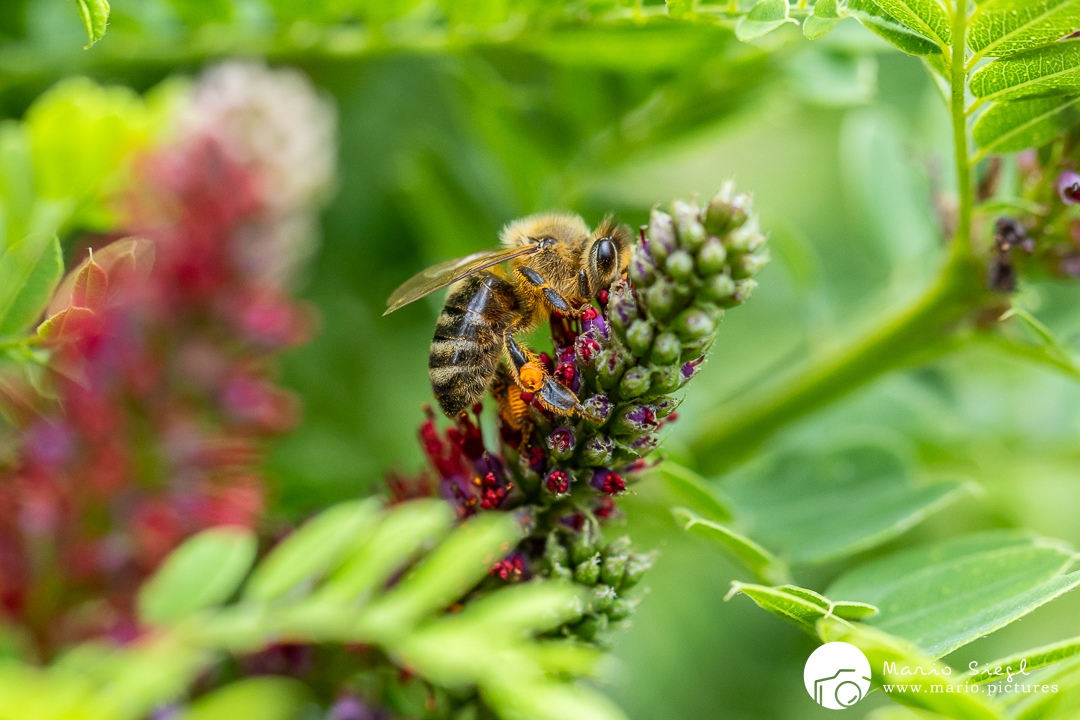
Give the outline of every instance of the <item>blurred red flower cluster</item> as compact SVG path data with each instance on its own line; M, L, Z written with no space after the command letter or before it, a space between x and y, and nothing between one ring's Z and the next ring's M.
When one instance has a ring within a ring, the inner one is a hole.
M271 71L261 66L231 65L211 70L194 92L177 140L137 160L134 186L124 198L127 239L102 242L60 285L39 331L40 347L49 352L48 370L35 382L12 377L0 379L0 399L19 432L16 444L0 462L0 610L7 621L27 630L42 655L73 641L104 632L122 640L138 630L130 619L137 584L184 538L210 525L258 523L265 502L259 470L265 439L292 429L299 418L298 400L274 383L274 353L304 341L312 331L312 313L290 296L287 283L303 253L288 245L310 242L309 223L297 230L296 217L313 216L317 188L329 180L327 169L283 206L273 163L252 153L249 134L230 131L213 94L215 84L289 85L279 103L303 104L333 119L311 88L292 71Z

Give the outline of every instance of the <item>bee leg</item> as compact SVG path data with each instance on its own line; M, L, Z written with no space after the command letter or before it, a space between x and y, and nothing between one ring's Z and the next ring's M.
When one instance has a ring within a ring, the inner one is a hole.
M508 331L504 336L506 350L511 362L511 371L518 385L525 391L533 394L544 408L559 414L568 415L577 414L596 423L602 421L584 407L573 392L559 383L546 372L535 353L517 343L512 336L512 332Z
M563 315L575 317L581 314L589 304L584 304L579 308L575 307L556 290L550 286L543 276L535 270L526 266L518 266L515 271L522 280L542 297L546 304Z

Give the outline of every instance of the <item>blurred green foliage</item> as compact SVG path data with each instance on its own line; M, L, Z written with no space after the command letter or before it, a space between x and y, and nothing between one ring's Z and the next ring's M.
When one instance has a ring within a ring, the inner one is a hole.
M117 0L106 36L84 53L81 20L65 0L15 0L0 11L0 112L15 120L43 90L72 73L142 92L167 77L229 54L259 53L303 69L339 103L341 138L338 195L324 216L322 248L310 269L305 291L324 317L320 336L288 357L282 376L305 401L302 428L277 448L270 467L280 517L297 519L326 504L376 491L386 468L416 468L414 432L430 394L425 365L437 298L382 319L383 300L400 281L429 263L491 245L502 223L534 210L568 206L594 221L609 209L637 224L655 200L715 187L731 175L754 193L777 260L764 272L754 303L730 318L665 447L688 466L723 461L690 452L703 423L738 412L740 402L810 358L860 335L875 318L924 290L941 258L949 209L941 201L953 193L949 119L922 64L846 19L812 45L764 6L749 21L780 27L751 46L735 41L735 22L680 22L610 2L544 8L516 2L432 3ZM777 467L798 457L801 475L770 473L771 488L755 487L752 468L724 481L737 518L741 504L748 534L794 564L799 584L819 588L873 556L974 531L1018 527L1079 544L1080 388L1062 375L974 343L960 353L886 377L796 424L766 445L761 463ZM634 718L812 718L829 712L809 705L800 681L803 661L817 641L742 602L721 603L732 579L754 579L744 568L723 560L708 539L681 532L669 509L688 502L659 483L647 482L624 504L630 530L639 546L663 549L633 628L616 639L620 668L610 676L610 694ZM783 484L818 487L836 478L826 470L837 446L889 448L875 483L859 487L857 501L872 509L875 493L911 499L908 515L859 513L854 527L850 492L837 490L834 520L849 529L843 561L833 548L807 545L797 521L770 528L752 521L762 505L792 497ZM1076 634L1080 597L1068 596L1017 624L962 648L948 659L959 667ZM54 171L3 191L5 199L77 196L84 200L67 229L98 227L100 212L85 176L67 169L94 165L75 132L65 155L40 160ZM1018 299L1074 351L1080 328L1080 286L1041 279L1024 283ZM100 114L74 126L122 146L152 133L153 117L127 90L103 92ZM8 125L0 139L4 176L35 147ZM62 85L49 112L25 117L26 128L65 120ZM958 492L957 476L978 481L978 497ZM912 50L927 51L919 38L904 38ZM606 22L586 23L590 13L608 13ZM929 514L947 494L949 511ZM886 703L879 693L858 711ZM741 35L761 31L743 21Z

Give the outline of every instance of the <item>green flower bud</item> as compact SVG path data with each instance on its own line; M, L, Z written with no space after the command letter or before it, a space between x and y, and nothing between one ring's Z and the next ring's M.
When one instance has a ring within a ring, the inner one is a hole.
M601 569L601 578L604 583L614 586L618 585L621 580L629 557L629 553L625 551L620 554L611 555L604 558Z
M620 597L615 600L607 612L609 619L614 622L620 621L629 617L633 612L637 604L636 601Z
M749 195L744 194L736 195L734 191L734 184L729 181L724 184L720 190L709 203L706 209L704 223L709 233L719 236L724 234L733 228L746 222L752 210L752 201Z
M715 332L716 326L714 322L707 313L698 308L694 307L686 310L679 314L673 323L673 328L683 341L696 340Z
M677 363L656 368L652 372L651 384L650 389L653 393L667 393L672 392L679 388L682 384L682 376L680 372L680 367Z
M767 250L761 250L763 251L750 253L742 256L732 265L732 274L736 279L740 279L752 276L758 272L769 262L770 258L769 254Z
M625 567L623 577L619 587L620 590L628 589L637 584L652 565L655 557L651 554L645 554L631 553Z
M683 399L672 396L663 396L656 399L653 404L654 410L656 417L662 419L667 417L680 406Z
M692 255L686 250L678 249L668 257L665 267L668 275L677 281L685 282L694 274L694 261Z
M629 276L635 287L644 288L652 284L656 277L656 268L648 254L635 249L635 251L628 268Z
M715 237L710 237L699 251L697 257L698 272L704 276L710 276L721 271L724 267L727 259L727 252L719 238Z
M705 299L720 303L722 304L730 300L736 289L734 280L726 273L720 273L706 280L701 290L701 294Z
M627 371L623 376L619 385L620 398L626 399L638 397L645 393L649 388L651 383L650 376L650 371L641 367L635 366Z
M651 314L658 319L665 319L671 314L675 306L675 291L673 283L669 280L661 278L645 292L645 302Z
M569 553L572 562L576 565L583 562L592 556L597 553L596 542L596 532L592 524L587 522L579 533L574 536L570 544Z
M710 349L714 343L717 337L714 332L701 338L683 344L682 353L680 359L682 361L691 360L700 357Z
M613 327L618 331L625 331L638 316L638 309L634 296L628 287L622 287L611 294L607 310L607 315Z
M638 357L642 357L647 354L651 346L653 338L653 326L650 321L641 319L636 319L631 324L627 330L626 335L627 344L634 355Z
M708 234L699 219L699 210L696 205L679 200L675 200L672 205L678 236L681 244L692 251L699 249L706 241Z
M613 440L605 435L596 435L587 440L582 449L582 455L587 465L593 467L600 466L604 466L610 463L614 446Z
M735 282L736 290L732 297L736 304L744 303L749 297L758 284L756 280L750 279L744 279Z
M744 224L732 230L724 239L724 243L730 252L738 254L752 252L764 244L766 239L760 231L756 218L752 218Z
M598 357L597 380L604 389L609 390L615 387L622 377L626 364L625 353L616 346L602 351Z
M593 611L600 613L606 613L611 609L618 597L614 588L609 585L601 584L596 586L590 605Z
M589 614L581 621L572 627L571 630L579 639L585 642L593 642L600 633L607 629L608 619L606 615L600 614Z
M591 586L597 583L600 577L601 555L596 553L584 561L576 565L573 574L574 581L581 584Z
M673 332L664 332L656 337L652 347L652 351L650 357L651 361L656 364L665 365L673 363L679 359L681 352L681 344L679 339Z
M675 233L674 223L670 215L657 209L653 209L650 215L650 220L647 231L649 247L649 252L655 264L660 265L675 248L677 243Z

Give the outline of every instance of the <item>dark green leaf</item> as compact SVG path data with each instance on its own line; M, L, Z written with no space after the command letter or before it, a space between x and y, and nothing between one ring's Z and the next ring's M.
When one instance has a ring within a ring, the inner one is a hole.
M1080 28L1080 2L1076 0L992 0L981 5L971 18L967 39L969 47L976 53L976 58L985 56L992 57L1007 56L1013 53L1054 42Z
M694 513L683 508L675 508L673 512L676 518L688 531L716 542L741 564L753 573L756 578L769 583L782 583L788 579L788 571L785 564L755 542L724 525L701 518Z
M984 153L1008 153L1041 146L1080 122L1080 110L1077 106L1080 96L1060 96L1002 103L994 105L981 115L972 130L973 137Z
M1080 573L1064 574L1073 561L1073 551L1060 543L1013 532L997 531L903 551L860 567L841 576L826 592L829 597L871 603L881 611L867 622L917 645L936 658L1012 622L1080 584Z
M759 0L747 15L740 19L735 30L736 37L743 42L748 42L763 36L789 22L793 22L789 16L789 6L787 0Z
M905 26L871 0L849 0L845 15L853 17L870 30L904 52L915 55L941 54L941 47L926 36Z
M254 561L257 545L256 537L247 529L231 526L224 526L203 531L186 541L174 551L141 590L138 598L139 614L143 621L155 624L173 624L205 608L220 604L234 594Z
M54 234L34 233L11 245L0 257L0 335L16 335L24 333L40 317L60 280L63 272L62 254L58 238Z
M924 485L914 484L906 461L896 452L878 445L861 445L828 452L791 451L749 469L733 478L727 489L736 505L736 517L745 518L750 533L767 547L796 564L822 563L875 547L899 535L937 511L970 492L970 486L958 481L946 481Z
M1052 44L999 59L989 63L973 74L969 83L970 90L975 97L995 101L1013 100L1043 95L1059 95L1080 92L1080 40L1071 40Z
M76 6L87 32L89 42L86 48L88 48L103 37L105 33L110 10L109 0L75 0Z

